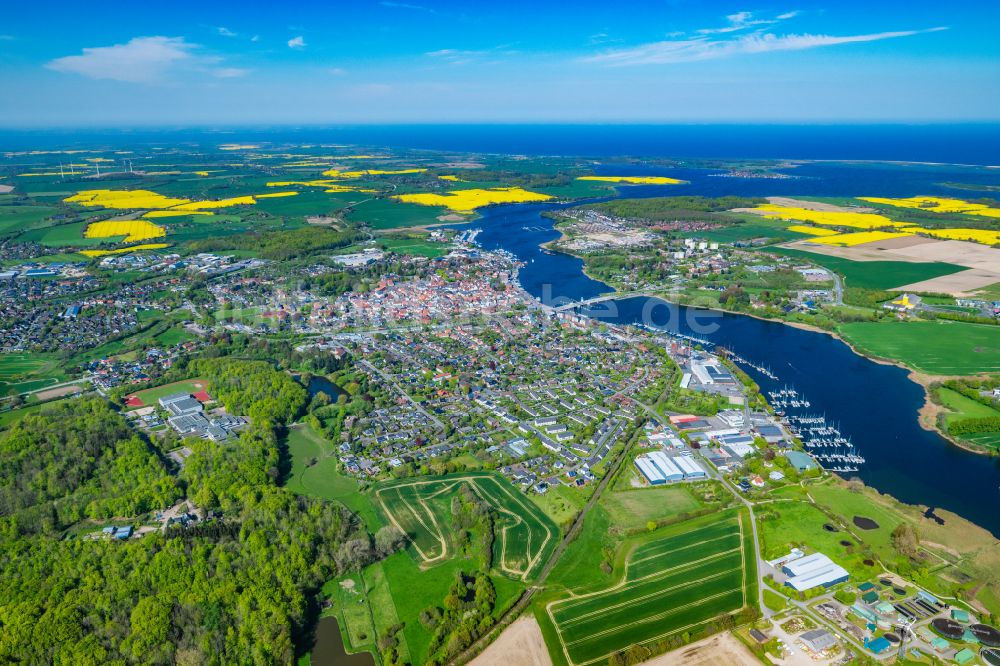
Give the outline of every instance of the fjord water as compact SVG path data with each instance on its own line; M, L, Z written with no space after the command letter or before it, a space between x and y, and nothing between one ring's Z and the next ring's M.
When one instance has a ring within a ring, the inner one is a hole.
M868 461L857 475L871 486L906 503L940 507L960 515L1000 536L1000 514L994 509L1000 501L1000 460L959 450L936 433L920 428L917 413L925 400L922 387L908 379L906 370L866 359L832 336L741 315L713 312L711 317L699 316L710 328L691 327L689 308L668 305L658 299L629 298L594 307L588 314L603 320L621 324L646 323L705 338L759 364L770 367L780 380L772 381L752 369L747 371L765 391L792 385L812 401L812 411L838 425ZM628 171L603 166L604 173L656 173L690 179L691 185L675 187L631 187L624 190L625 197L686 194L802 195L849 196L872 191L887 196L938 194L955 196L955 192L938 184L947 181L1000 183L1000 175L946 167L853 166L816 164L789 171L801 177L794 180L751 180L709 177L710 171L628 167ZM585 276L581 259L540 249L539 244L558 238L551 219L541 214L567 207L563 204L522 204L487 208L472 226L483 229L477 240L487 249L505 249L527 263L520 273L521 286L542 302L555 305L611 292L607 285Z

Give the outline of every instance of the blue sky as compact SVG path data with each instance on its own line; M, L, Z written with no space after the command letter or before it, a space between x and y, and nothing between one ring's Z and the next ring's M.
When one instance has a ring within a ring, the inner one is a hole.
M662 0L655 2L445 2L357 0L340 2L240 3L205 1L160 3L81 3L9 4L0 23L0 127L425 122L713 122L1000 121L1000 2L849 1L775 3Z

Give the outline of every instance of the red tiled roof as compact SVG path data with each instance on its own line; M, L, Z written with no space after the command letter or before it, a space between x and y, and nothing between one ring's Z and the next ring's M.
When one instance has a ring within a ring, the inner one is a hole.
M193 397L200 402L203 403L213 400L210 396L206 391L203 390L193 394Z

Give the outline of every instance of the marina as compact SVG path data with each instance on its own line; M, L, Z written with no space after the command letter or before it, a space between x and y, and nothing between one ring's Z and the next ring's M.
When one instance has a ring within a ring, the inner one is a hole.
M828 470L859 478L867 484L906 503L953 511L1000 536L1000 516L992 508L1000 496L1000 465L997 460L973 454L949 444L943 437L920 426L917 413L926 400L923 388L908 378L909 370L868 360L832 336L738 314L699 311L647 297L614 299L593 305L585 314L612 323L648 326L707 349L724 348L761 388L765 395L792 385L811 406L783 409L790 424L799 427L807 422L795 419L816 419L815 426L836 428L853 446L807 446L807 452L831 457L821 461ZM560 236L543 214L569 206L561 203L501 205L482 210L478 225L484 230L476 240L486 249L505 249L525 264L517 276L523 288L546 305L556 306L608 294L608 286L585 275L580 258L543 250L539 246ZM864 185L856 178L870 178L880 191L912 196L914 184L904 181L898 171L854 167L830 178L816 194L830 196L855 191ZM691 181L690 194L714 195L714 184L731 179L707 179L705 171L678 169L676 175ZM794 192L821 187L821 183L813 179L767 181ZM664 187L640 186L629 188L629 196L664 196ZM735 180L748 195L760 194L760 181ZM689 324L700 317L714 321L710 331ZM831 456L863 456L864 463ZM827 169L813 164L802 173ZM919 183L930 192L936 191L933 183ZM546 231L526 231L524 227L544 227ZM837 436L816 434L817 441Z

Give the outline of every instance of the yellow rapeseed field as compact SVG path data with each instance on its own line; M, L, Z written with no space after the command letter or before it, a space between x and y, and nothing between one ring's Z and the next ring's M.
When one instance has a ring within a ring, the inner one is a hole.
M295 196L299 194L297 191L285 191L281 192L277 192L264 194L256 194L252 196L257 199L264 198L277 198Z
M607 182L638 185L643 184L657 185L676 184L681 184L687 182L682 180L667 177L653 176L642 177L636 176L586 176L582 177L578 177L577 180L590 181Z
M151 244L144 244L111 250L81 250L79 253L89 257L98 257L110 255L129 253L137 251L163 249L171 246L167 243L153 243Z
M212 211L201 211L173 210L168 209L164 210L155 210L146 212L142 217L146 219L162 218L195 215L210 216L214 214Z
M915 196L917 197L901 198L860 197L859 199L867 202L892 206L925 210L940 213L958 213L1000 218L1000 208L992 207L983 204L973 203L959 199L924 196Z
M529 191L516 187L501 188L457 190L451 191L445 194L421 193L397 195L392 197L400 201L429 206L444 206L460 214L473 214L476 208L493 204L506 203L516 203L536 201L544 201L554 198L549 195Z
M995 245L1000 244L1000 231L980 229L964 228L933 229L917 227L908 227L905 231L917 233L945 240L958 240L975 242L988 245Z
M87 238L106 238L124 236L124 242L137 242L165 236L166 232L164 228L145 219L136 220L111 220L94 222L88 225L83 236Z
M252 205L256 203L254 196L249 196L234 197L225 199L210 201L198 201L190 202L171 207L171 210L182 210L186 211L206 209L211 209L227 207L238 205Z
M863 229L874 229L884 227L897 227L908 226L904 223L897 223L882 215L866 213L843 211L819 211L796 207L790 207L771 204L765 204L758 206L755 210L764 212L764 217L786 220L810 222L815 224L856 228Z
M830 236L840 233L835 230L819 227L799 225L792 225L786 228L790 231L807 234L815 236Z
M68 203L75 203L85 206L90 206L114 209L163 209L189 203L188 199L166 197L155 192L144 190L116 190L98 189L96 190L85 190L63 200Z
M902 237L912 236L914 234L903 232L864 231L860 232L847 233L813 238L809 242L813 243L842 246L854 246L872 242Z
M410 168L412 169L388 170L368 170L346 171L340 171L332 169L322 172L323 176L342 179L352 179L361 178L366 176L385 175L398 175L424 173L428 170L424 168Z
M442 180L454 182L465 182L454 175L439 175L438 178Z

